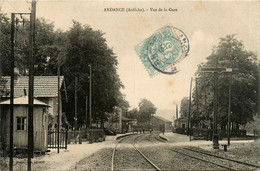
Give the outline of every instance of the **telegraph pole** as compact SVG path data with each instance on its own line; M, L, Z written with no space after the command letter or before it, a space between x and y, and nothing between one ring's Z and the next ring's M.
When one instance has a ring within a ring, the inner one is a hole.
M213 121L214 119L213 128L213 148L215 149L219 149L219 143L218 139L219 141L218 128L218 72L214 72L214 101L213 105L214 111L214 116ZM215 70L217 70L218 66L218 59L216 59L216 63Z
M230 146L230 125L231 109L231 99L232 83L232 72L230 72L229 83L229 98L228 113L228 129L227 133L228 141L228 146ZM233 64L232 55L230 58L230 62L231 70L233 69Z
M13 112L14 100L13 102L14 96L14 72L15 64L14 66L15 56L14 52L15 34L15 22L20 23L19 22L21 21L17 20L15 21L15 15L17 14L21 16L22 18L22 15L31 15L31 13L11 13L11 54L10 77L10 114L9 126L10 130L9 149L10 153L9 166L9 170L13 171L13 149L14 151L13 144ZM0 79L1 77L1 68L0 70ZM24 24L24 19L23 22Z
M34 132L33 125L33 109L34 91L34 57L33 50L35 35L35 28L36 10L36 0L33 0L31 6L30 25L30 37L29 42L30 46L29 63L29 98L28 102L29 106L28 115L28 170L31 171L31 158L33 158L34 144L34 135L33 130Z
M90 123L90 129L92 126L92 68L91 64L89 65L90 69L90 76L89 80L90 78L89 85L89 109Z
M11 89L10 96L10 153L9 166L9 170L12 171L13 169L13 109L14 89L14 25L15 15L13 12L11 15L11 78L10 91Z
M86 96L86 128L88 128L88 122L89 124L88 117L88 96Z
M178 119L178 104L176 104L176 119Z
M75 77L75 130L77 130L77 87L78 77Z
M196 116L198 120L199 115L198 102L198 96L197 83L197 76L195 79L195 87L196 101L196 114L198 116Z
M59 135L60 127L60 56L58 56L58 69L57 73L58 77L58 117L57 115L58 119L57 117L58 127L58 134L57 139L58 139L57 143L58 141L58 146L57 153L59 153L60 149L60 133Z
M218 134L218 126L217 128L218 122L218 89L218 73L224 72L222 73L228 72L232 72L232 68L217 67L218 63L217 61L215 67L206 67L201 69L201 72L205 72L214 73L214 100L213 104L214 109L213 126L213 148L215 149L219 149Z
M230 124L231 110L231 94L232 80L232 71L230 74L230 78L229 83L230 81L229 86L229 99L228 114L228 130L227 134L228 140L228 146L230 146Z
M190 87L189 102L189 106L188 121L188 131L187 131L189 135L189 139L191 142L191 127L190 129L191 125L191 98L192 84L192 77L190 83Z

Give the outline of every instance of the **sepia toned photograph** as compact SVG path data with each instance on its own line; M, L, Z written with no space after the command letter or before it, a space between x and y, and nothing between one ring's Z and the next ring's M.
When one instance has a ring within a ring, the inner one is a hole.
M232 0L206 1L189 0L165 1L154 0L150 1L77 0L0 0L0 171L24 171L53 170L57 171L84 170L94 171L151 170L260 170L260 164L260 87L259 83L260 59L260 4L258 0L246 0L236 1Z

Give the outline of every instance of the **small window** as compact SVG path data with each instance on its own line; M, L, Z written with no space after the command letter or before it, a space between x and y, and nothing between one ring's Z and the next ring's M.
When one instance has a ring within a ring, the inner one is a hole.
M182 124L182 128L185 128L186 125L184 124Z
M26 130L26 117L17 117L17 130Z

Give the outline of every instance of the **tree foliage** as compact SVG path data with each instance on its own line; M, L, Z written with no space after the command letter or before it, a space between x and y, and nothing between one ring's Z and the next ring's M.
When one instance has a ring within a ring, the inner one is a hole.
M184 97L181 101L180 107L180 111L181 117L184 116L184 117L188 117L189 107L189 98L188 97Z
M149 123L151 118L153 114L155 114L157 109L152 102L146 99L142 99L139 103L138 107L139 107L137 114L137 118L136 118L138 122L138 123L143 124Z
M36 32L34 46L35 68L34 75L57 75L58 63L61 68L61 75L64 75L65 79L67 99L63 101L63 110L67 113L68 119L71 124L74 120L75 112L74 104L75 90L75 77L78 77L78 85L77 90L78 100L77 104L78 110L78 125L86 124L86 99L89 95L90 69L89 65L92 65L92 114L95 121L105 121L107 118L105 113L112 113L117 106L127 111L129 106L128 102L124 99L124 95L119 90L124 88L117 72L117 58L112 49L107 46L103 31L98 30L94 30L88 25L83 25L74 20L72 27L67 31L54 30L54 24L42 18L37 18L36 25ZM28 66L29 44L29 22L27 21L23 24L19 24L15 25L15 65L19 70L21 75L27 75ZM4 14L0 13L0 65L2 75L10 75L10 56L11 52L10 43L10 34L11 26L10 19Z
M253 120L253 116L257 113L257 81L258 77L257 62L257 57L255 53L245 50L243 43L235 38L235 35L229 35L220 39L219 46L213 47L212 54L207 58L207 62L199 65L196 73L197 79L197 87L198 95L196 98L196 91L193 91L192 114L194 118L195 124L203 120L213 120L213 88L214 80L213 73L206 73L198 72L205 67L215 67L218 62L218 67L233 68L232 79L231 106L231 122L238 127L240 125L244 125L248 122ZM229 90L229 85L230 73L225 73L223 72L218 74L218 111L219 121L221 128L226 129L228 112ZM199 104L197 109L196 102Z
M123 86L116 71L116 67L118 63L115 55L111 49L107 45L102 32L93 30L90 26L86 25L82 25L75 21L71 29L67 32L67 36L68 42L66 49L66 58L64 59L63 72L67 86L69 100L69 104L74 104L74 93L75 85L74 81L75 77L78 77L78 105L81 110L80 112L85 113L85 108L86 96L89 96L89 83L90 69L89 64L92 68L92 99L94 116L94 120L99 120L103 121L107 119L106 118L105 112L110 113L114 112L115 105L128 110L129 105L124 99L123 95L121 94L120 90ZM71 106L67 105L66 111L70 113L75 113ZM79 119L83 120L83 114Z

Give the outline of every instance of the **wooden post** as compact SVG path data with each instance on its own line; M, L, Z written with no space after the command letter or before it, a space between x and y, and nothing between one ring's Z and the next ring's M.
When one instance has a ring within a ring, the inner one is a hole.
M75 77L75 130L77 130L77 85L78 79L79 78Z
M86 96L86 128L90 127L89 126L88 115L88 96Z
M176 119L178 119L178 104L176 104Z
M60 149L60 56L58 56L58 69L57 73L58 77L58 85L57 83L58 89L58 114L57 118L58 116L57 120L58 124L58 130L57 128L58 134L57 138L58 140L58 144L57 153L59 153Z
M214 120L213 127L213 148L215 149L219 149L219 145L218 138L219 138L218 131L218 71L217 73L218 65L218 59L216 59L216 65L215 69L216 71L214 73L214 104L213 102L214 113L213 122Z
M195 87L196 101L196 118L198 122L199 113L198 104L198 96L197 83L197 76L195 79L195 85L196 83Z
M65 149L67 149L68 137L68 130L66 129L65 135L66 133L65 138Z
M92 126L92 67L93 66L89 65L90 69L90 76L89 80L90 78L89 87L89 109L90 123L90 129Z
M190 115L191 111L191 98L192 84L192 79L191 77L190 85L190 89L189 102L189 106L188 121L188 128L187 126L188 132L187 130L189 137L190 142L191 140L191 127L190 129L191 121L191 113Z
M15 15L13 12L11 15L11 48L11 71L10 76L11 74L11 78L10 91L11 89L10 96L10 138L9 136L10 140L9 144L10 152L9 169L11 171L13 170L13 137L13 110L14 104L13 106L14 92L14 23Z
M228 129L227 133L228 141L228 146L230 146L230 127L231 123L230 125L231 110L231 101L232 85L232 72L230 73L229 86L229 98L228 113ZM233 63L232 56L230 56L230 64L232 71L233 69Z
M28 115L28 170L31 171L31 158L33 158L34 146L34 138L33 119L33 109L34 91L34 57L33 50L35 34L35 28L36 10L36 0L33 0L32 3L31 7L30 24L30 37L29 41L30 45L29 66L29 98L28 102L29 106Z

